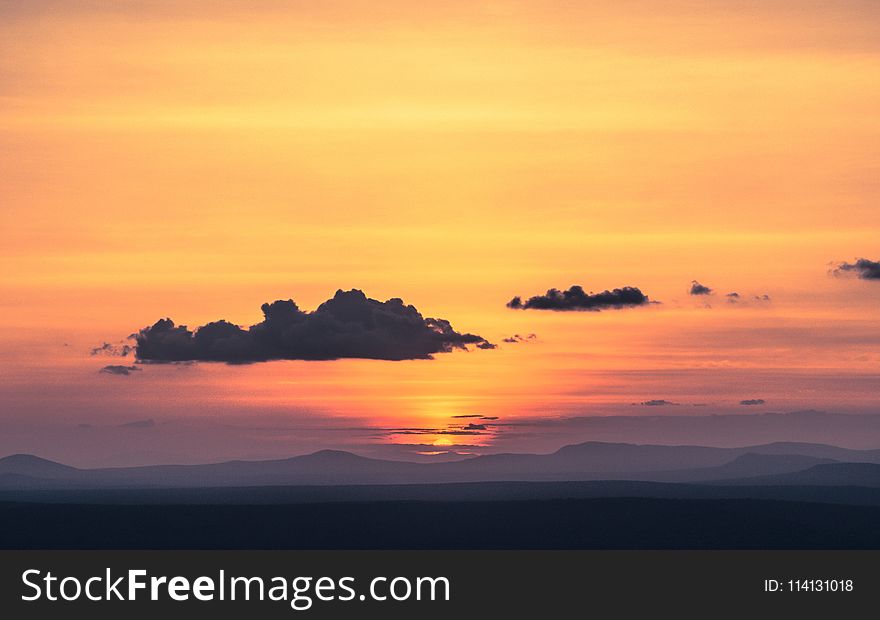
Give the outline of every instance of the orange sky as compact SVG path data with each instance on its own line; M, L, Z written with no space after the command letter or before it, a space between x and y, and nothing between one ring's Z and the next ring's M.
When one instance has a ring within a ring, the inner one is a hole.
M739 400L763 397L774 412L808 408L858 412L875 411L880 364L880 284L828 276L829 262L880 257L880 152L880 8L872 1L664 2L244 2L72 2L10 1L0 5L0 423L7 425L0 452L62 453L70 460L99 444L75 438L81 430L154 419L153 435L103 452L109 463L291 454L317 447L411 441L378 428L455 428L455 415L481 414L509 419L573 415L642 414L632 403L661 398L678 403L663 413L689 415L685 405L706 404L718 412L742 411ZM378 300L395 297L497 343L515 333L537 333L535 342L403 363L360 360L150 367L127 378L97 374L102 365L121 361L87 354L167 315L192 327L221 317L246 326L260 320L260 303L288 297L310 311L340 288L359 288ZM514 312L503 306L508 299L574 284L593 290L637 285L661 306L599 313ZM222 439L194 456L172 446L176 428L190 425ZM505 444L500 427L483 436L423 435L424 444L476 443L488 450ZM723 299L726 292L771 296L772 302L733 306ZM707 300L686 294L693 278L718 290ZM294 432L250 432L256 426Z

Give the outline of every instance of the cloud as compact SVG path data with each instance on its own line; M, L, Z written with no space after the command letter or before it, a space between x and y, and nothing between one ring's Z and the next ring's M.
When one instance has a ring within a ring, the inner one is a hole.
M461 436L486 435L487 433L477 430L455 429L416 428L407 428L405 429L392 429L388 431L388 435L442 435Z
M533 340L537 338L536 334L532 333L524 337L519 334L515 334L509 337L503 338L502 342L513 344L527 342L530 340Z
M399 297L382 302L367 297L362 291L354 289L349 291L338 290L333 298L323 303L313 312L304 312L291 300L280 300L262 305L264 320L245 329L224 320L209 323L191 331L184 325L176 326L171 319L162 319L136 333L136 356L140 361L159 362L212 361L231 363L248 363L282 359L323 360L358 358L392 360L431 359L435 353L443 353L473 345L485 349L495 348L481 336L456 332L445 319L424 318L413 305L405 305Z
M842 262L831 272L836 276L856 275L859 279L872 280L880 280L880 261L874 261L863 258L858 258L854 263Z
M114 365L107 365L98 372L102 373L123 376L127 376L135 372L141 371L141 368L136 366Z
M120 424L119 427L122 428L135 428L140 429L147 428L151 428L155 427L156 423L153 419L146 419L144 420L138 420L126 423Z
M116 344L105 342L100 346L94 347L90 350L90 355L94 356L99 355L118 356L123 357L127 356L134 351L134 346L120 343Z
M739 404L745 406L756 406L763 405L767 402L763 399L744 399L746 400L741 400Z
M531 309L561 311L600 311L604 309L621 309L627 307L643 306L653 302L637 288L631 287L616 288L611 291L607 290L599 293L585 293L581 286L575 285L566 290L549 289L546 294L534 296L524 301L518 295L506 304L508 308L522 310Z
M713 289L707 286L703 285L697 281L693 280L690 287L689 294L693 296L707 295L711 295L713 293Z
M484 424L473 423L469 423L464 427L464 430L469 430L471 431L476 430L480 431L487 430L488 426Z
M732 304L736 304L749 305L749 301L759 303L769 303L771 299L770 295L764 294L752 295L748 300L737 292L726 293L727 301Z
M637 403L633 403L633 405L650 406L664 406L677 405L678 403L662 399L652 399Z

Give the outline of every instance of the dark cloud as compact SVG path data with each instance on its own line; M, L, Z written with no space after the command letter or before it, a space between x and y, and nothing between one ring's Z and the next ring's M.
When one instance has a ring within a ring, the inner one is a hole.
M707 286L703 285L694 279L689 290L689 294L693 296L707 295L711 295L713 293L713 289Z
M495 347L479 335L456 332L445 319L424 318L413 305L405 305L399 297L382 302L369 298L359 290L337 291L334 297L311 312L304 312L290 299L263 304L264 321L245 329L224 320L212 322L191 331L185 325L177 326L169 319L162 319L136 334L136 355L139 360L154 362L211 361L231 363L248 363L282 359L327 360L346 358L358 358L392 360L431 359L435 353L443 353L473 345L483 349L490 349Z
M450 417L453 419L472 419L493 420L497 420L499 416L487 416L476 414L469 414L465 415L455 415Z
M464 430L475 431L473 430L480 431L487 430L488 426L484 424L472 423L468 423L464 428Z
M121 428L135 428L140 429L147 428L151 428L155 427L156 423L153 419L147 419L143 420L138 420L118 425Z
M763 405L767 402L763 399L744 399L746 400L741 400L739 404L745 406L756 406Z
M637 403L633 403L634 405L647 406L662 406L677 405L678 403L662 399L653 399L644 401Z
M484 435L488 433L476 430L456 429L443 429L421 428L410 428L406 429L393 429L387 433L390 435L446 435L459 436Z
M518 296L507 303L507 307L513 309L528 309L562 311L599 311L605 309L618 309L646 305L653 302L637 288L631 287L616 288L611 291L607 290L599 293L585 293L581 286L575 285L566 290L549 289L546 294L534 296L524 301Z
M497 345L485 341L477 344L477 348L487 350L496 349Z
M100 346L94 347L90 350L90 355L94 356L98 355L119 356L123 357L127 356L135 350L134 346L120 343L117 344L105 342Z
M748 300L737 292L732 292L725 295L729 303L736 304L749 305L749 302L766 303L771 302L771 298L768 294L753 295Z
M880 261L874 261L863 258L859 258L853 263L843 262L838 264L832 273L837 276L854 275L861 279L870 280L880 280Z
M519 334L514 334L513 336L507 337L502 340L503 342L512 344L526 342L533 340L537 338L536 334L532 333L524 337Z
M135 366L115 365L107 365L98 372L113 375L128 376L134 372L142 371L139 367Z

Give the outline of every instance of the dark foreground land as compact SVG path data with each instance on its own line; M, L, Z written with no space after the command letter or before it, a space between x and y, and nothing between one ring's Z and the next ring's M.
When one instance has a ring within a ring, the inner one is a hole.
M177 549L880 549L880 450L854 450L821 444L777 443L737 448L589 443L566 446L551 454L498 454L430 464L371 459L345 452L327 451L272 461L232 461L203 465L167 465L126 468L80 469L30 455L14 455L0 459L0 548Z
M649 497L605 497L601 498L474 501L341 501L316 503L238 504L133 504L0 502L0 549L200 549L740 549L880 549L880 507L811 502L752 499L676 499Z

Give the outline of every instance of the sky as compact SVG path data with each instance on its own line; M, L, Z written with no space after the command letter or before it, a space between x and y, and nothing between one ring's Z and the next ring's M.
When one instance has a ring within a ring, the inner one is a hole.
M597 437L593 427L575 421L601 417L749 415L813 410L854 415L877 413L880 362L880 281L856 260L880 261L880 5L872 1L624 1L373 2L0 0L0 453L30 452L82 466L283 457L329 447L395 458L429 459L487 452L545 450ZM222 319L245 328L263 321L262 303L292 299L304 313L353 288L380 302L399 297L425 317L446 319L456 334L474 334L497 348L455 347L426 359L289 359L230 364L195 359L171 364L118 355L130 336L166 317L191 329ZM651 303L577 311L510 308L507 302L575 286L594 293L635 286ZM622 440L644 441L638 425L627 424ZM691 295L694 280L712 292ZM859 443L858 432L837 443Z

